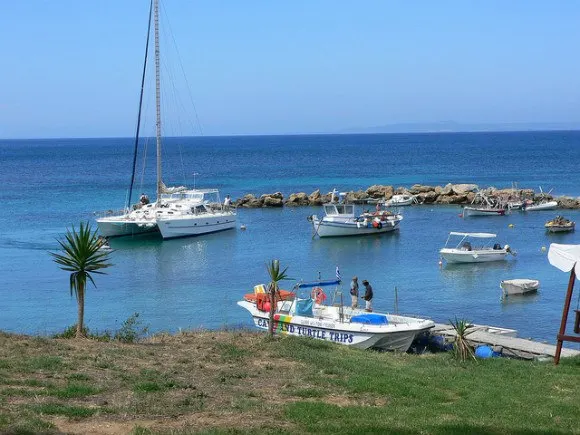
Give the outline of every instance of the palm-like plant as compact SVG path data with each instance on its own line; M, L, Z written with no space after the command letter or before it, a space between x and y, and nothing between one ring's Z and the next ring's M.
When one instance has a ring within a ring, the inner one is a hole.
M273 319L276 308L277 297L280 298L279 285L279 281L291 279L286 275L287 267L280 271L280 261L275 259L268 263L266 263L266 268L271 280L267 287L267 291L269 295L270 302L269 319L269 326L268 333L269 337L272 337L274 332L274 324Z
M49 252L56 263L59 264L61 269L70 272L70 285L71 297L74 292L77 299L78 311L78 319L76 327L76 338L80 338L84 336L83 328L84 316L84 305L86 284L88 280L96 287L92 274L105 274L99 269L104 269L111 266L109 255L111 251L103 251L98 249L102 246L102 241L98 236L97 231L92 232L89 222L85 224L81 223L78 233L73 225L71 230L68 229L64 239L57 240L64 254Z
M475 359L475 356L471 346L469 344L466 337L474 331L471 329L473 326L470 322L464 319L458 319L455 316L455 321L449 320L452 326L456 333L456 337L455 342L453 348L455 356L458 359L462 362L465 362L469 357Z

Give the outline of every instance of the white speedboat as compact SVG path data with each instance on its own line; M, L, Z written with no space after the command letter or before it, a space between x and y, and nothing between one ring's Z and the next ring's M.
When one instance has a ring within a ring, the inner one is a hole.
M193 236L216 232L235 228L236 224L236 212L234 208L226 207L222 205L218 189L209 189L203 190L199 189L195 191L198 196L198 201L185 207L171 207L169 212L157 215L157 225L161 234L164 239Z
M406 194L399 194L397 195L393 195L391 199L387 200L385 203L386 206L391 207L409 206L410 205L414 202L416 201L415 196Z
M159 38L158 0L154 0L151 4L148 27L153 23L155 47L154 53L155 67L156 141L156 175L157 197L156 201L151 203L142 196L138 204L132 205L131 200L135 178L138 149L141 111L142 107L144 83L148 53L146 53L142 77L139 113L135 141L131 183L128 190L127 200L124 209L118 212L109 211L99 214L96 220L101 234L106 237L130 236L150 232L161 232L163 238L181 237L197 235L226 229L235 228L236 211L222 209L218 212L214 207L203 215L203 219L198 219L200 207L205 211L204 196L210 191L194 189L189 190L182 186L178 187L166 187L162 178L162 155L160 87L160 61ZM148 33L146 46L150 43Z
M504 296L513 295L521 295L537 291L541 283L537 280L527 279L514 279L510 280L501 280L500 287Z
M331 202L323 205L325 216L319 218L316 214L308 217L313 226L314 234L320 237L330 237L364 235L377 234L390 232L398 229L400 223L403 219L402 215L397 214L384 210L379 210L373 213L369 212L363 213L359 215L355 215L355 205L349 204Z
M575 227L575 222L567 219L561 216L557 216L556 218L546 222L545 225L546 230L553 233L560 232L569 232L574 231Z
M515 255L508 244L502 247L499 243L492 244L490 241L496 238L496 234L484 233L471 233L451 232L444 247L439 251L442 258L449 263L475 263L499 261L506 260L507 254ZM456 245L454 241L459 241Z
M274 317L274 330L278 334L306 337L366 349L371 348L404 352L408 350L416 336L436 325L431 320L397 315L365 312L361 309L353 309L348 306L344 306L336 296L342 294L335 288L332 306L315 302L327 299L321 297L322 288L329 286L338 286L341 281L319 281L311 283L302 283L295 286L296 296L290 299L278 301ZM256 327L263 330L269 330L269 303L266 295L262 296L258 294L255 301L248 297L237 303L251 314ZM299 297L300 290L306 293L303 298Z
M541 201L536 203L528 202L526 201L523 206L523 211L534 211L553 210L557 209L558 205L558 202L554 200L550 201Z

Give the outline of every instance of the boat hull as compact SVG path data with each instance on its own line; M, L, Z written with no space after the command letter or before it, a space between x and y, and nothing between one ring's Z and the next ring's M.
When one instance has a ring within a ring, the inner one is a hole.
M96 219L100 234L106 237L114 237L131 236L149 233L154 233L159 231L155 220L130 220L119 217L116 218L113 217L109 218L104 218Z
M423 319L412 319L416 322L412 325L397 324L380 327L375 325L365 325L320 318L274 314L274 329L276 334L289 335L300 337L306 337L336 343L362 349L372 348L382 350L406 352L409 348L416 336L428 330L434 326L434 322ZM237 303L251 312L255 327L261 330L269 330L269 313L256 310L255 304L243 301ZM356 312L365 313L361 309Z
M440 255L449 263L476 263L500 261L506 260L507 252L505 249L497 250L477 250L469 251L457 249L444 248L440 250Z
M361 222L356 222L349 220L341 222L337 221L328 221L324 219L320 220L318 218L314 217L312 221L313 228L316 234L320 237L337 237L379 234L386 233L398 230L400 221L399 219L390 219L381 223L381 228L374 228L370 222L365 225Z
M157 225L164 240L168 239L184 237L188 237L234 229L236 225L236 218L235 214L218 214L209 216L191 216L177 217L169 219L157 219Z
M551 201L543 203L530 205L529 205L524 208L524 211L538 211L549 210L553 210L557 209L558 203L557 201Z
M482 208L468 207L464 207L463 213L463 217L468 217L491 216L505 216L505 210L496 208Z
M546 225L546 230L549 232L555 233L566 232L571 232L575 230L575 225Z
M521 295L535 292L539 289L540 282L536 280L522 279L515 279L513 280L507 280L501 281L500 286L504 295Z

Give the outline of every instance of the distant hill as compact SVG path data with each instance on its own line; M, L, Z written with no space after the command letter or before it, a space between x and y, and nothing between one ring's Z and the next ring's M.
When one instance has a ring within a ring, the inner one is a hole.
M459 123L452 121L441 121L443 122L423 123L404 123L390 124L381 126L352 128L342 130L338 133L366 134L377 133L420 133L443 132L472 132L529 131L564 130L580 130L580 123L562 122L522 123Z

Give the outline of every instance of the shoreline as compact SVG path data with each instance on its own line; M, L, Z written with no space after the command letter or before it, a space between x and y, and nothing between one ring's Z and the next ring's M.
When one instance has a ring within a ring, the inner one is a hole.
M344 201L356 204L375 204L379 201L386 201L399 194L413 195L417 201L417 205L464 205L482 203L477 201L476 191L488 197L505 202L511 200L530 200L534 202L545 200L549 201L554 200L558 202L558 209L580 209L580 197L562 196L555 196L545 192L538 192L530 188L517 189L509 188L499 189L492 187L481 188L475 184L453 184L449 183L444 186L437 186L417 184L410 187L385 185L373 185L364 190L352 191L346 191ZM330 201L332 193L323 194L318 189L309 194L304 192L292 193L286 197L280 192L266 193L259 196L250 193L233 201L234 206L244 208L318 206Z

